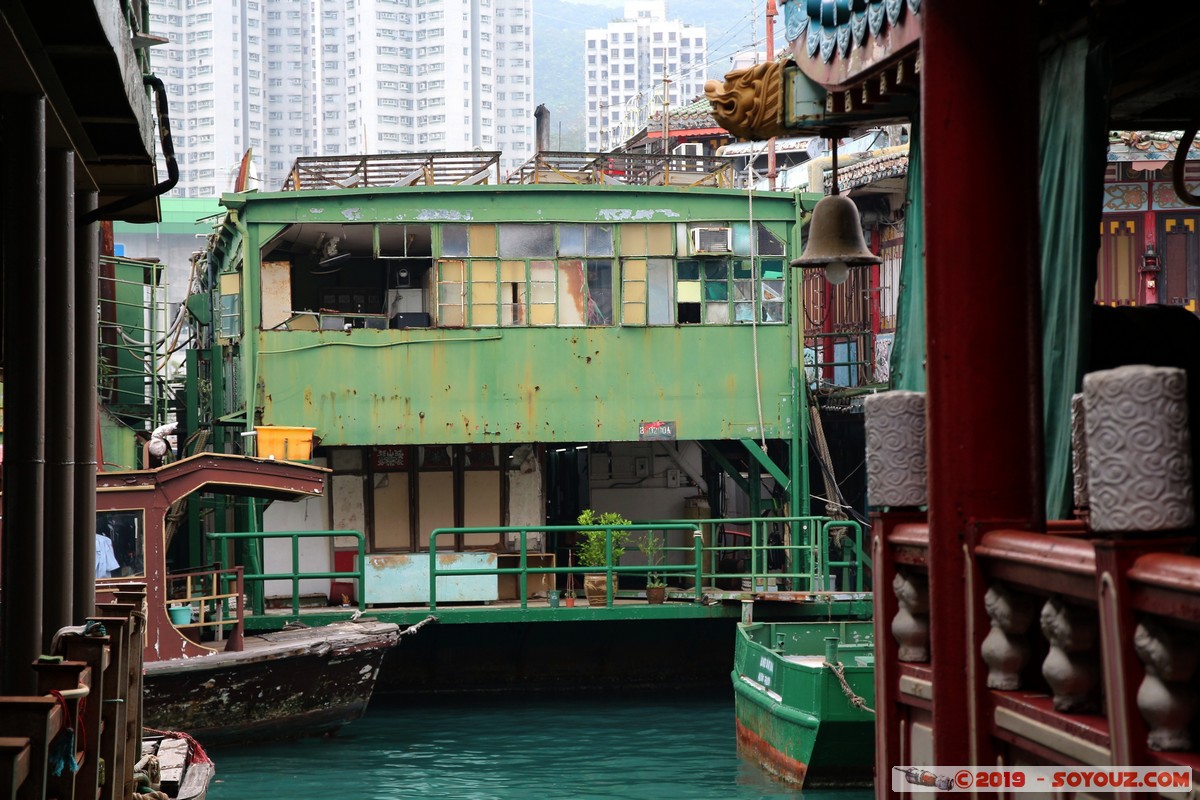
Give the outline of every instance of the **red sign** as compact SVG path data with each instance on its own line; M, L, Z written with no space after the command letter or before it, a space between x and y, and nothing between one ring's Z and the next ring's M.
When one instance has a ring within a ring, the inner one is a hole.
M676 426L674 421L653 421L649 422L642 422L639 427L639 440L674 440L676 437Z

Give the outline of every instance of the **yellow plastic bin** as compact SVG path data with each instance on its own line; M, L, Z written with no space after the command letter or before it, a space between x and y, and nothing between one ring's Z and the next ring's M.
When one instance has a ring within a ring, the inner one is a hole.
M279 426L256 426L257 442L257 456L260 458L295 461L309 461L312 457L313 434L316 428Z

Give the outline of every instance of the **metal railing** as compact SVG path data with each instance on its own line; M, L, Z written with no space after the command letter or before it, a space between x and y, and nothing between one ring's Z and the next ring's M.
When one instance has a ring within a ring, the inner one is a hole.
M508 176L507 182L513 184L575 184L605 186L611 185L674 186L711 186L730 189L735 183L734 160L723 156L628 153L603 153L547 151L537 154Z
M537 526L440 528L430 532L428 609L437 610L438 579L474 576L515 576L521 609L528 608L530 576L603 574L606 580L605 607L612 608L617 594L615 578L624 575L643 577L655 576L681 584L670 596L699 602L716 589L758 595L789 592L815 594L858 593L869 591L865 578L872 564L863 550L863 527L857 521L811 516L673 520L610 526ZM206 534L209 541L291 539L291 572L244 573L244 582L290 581L292 585L291 611L299 616L301 579L358 580L357 606L362 611L366 608L365 537L360 531L324 531L239 532ZM461 536L465 538L515 535L518 540L516 567L457 567L443 565L438 558L448 552L437 548L439 539ZM605 557L603 565L532 566L530 560L529 536L543 535L553 539L583 532L603 532ZM300 564L300 539L352 536L357 544L357 568L351 571L302 571ZM637 547L642 537L661 536L661 559L653 563L621 565L613 555L622 534L632 535L627 547ZM690 542L670 545L667 533L690 535Z
M700 529L690 522L672 522L669 523L585 526L550 526L443 528L434 530L430 535L429 570L430 591L429 598L429 610L436 610L437 578L442 577L459 577L475 575L514 575L518 577L520 602L523 609L528 607L528 576L548 574L582 575L603 573L606 577L606 607L611 608L614 602L614 577L624 574L643 575L654 573L667 577L686 577L695 579L695 598L698 602L702 596L702 546ZM470 536L518 533L520 541L519 550L519 566L510 568L479 568L447 569L439 567L436 542L439 536ZM560 534L584 532L601 530L605 535L606 563L602 566L528 567L528 534L533 533ZM690 550L694 557L692 564L674 565L666 564L621 566L614 563L614 534L644 531L650 533L669 530L678 530L692 533L693 548L663 547L664 551Z
M176 623L172 618L172 625L178 629L199 629L212 627L216 641L226 640L225 629L230 628L229 643L225 649L233 651L240 650L244 628L244 592L243 571L241 567L225 568L211 567L169 573L166 582L166 604L168 608L181 604L191 609L198 608L198 621L192 623L190 614L188 623Z
M324 530L320 531L287 531L208 533L206 538L215 542L230 540L257 540L261 548L263 539L291 539L291 573L250 573L242 575L245 582L265 582L271 580L290 580L292 584L292 614L300 614L300 599L299 582L303 579L355 579L359 581L358 610L365 610L364 592L361 587L365 586L365 538L362 532L351 530ZM300 568L299 541L303 538L333 538L347 536L355 538L357 545L357 569L350 571L323 571L303 572Z
M474 185L500 182L499 151L466 151L452 152L324 156L309 156L297 158L282 187L282 191L316 190L441 185Z
M692 520L694 524L712 529L713 543L704 547L706 567L702 578L718 583L740 582L741 588L756 592L771 591L768 586L786 584L790 591L815 592L826 591L865 592L865 573L871 569L871 561L863 550L863 527L854 520L836 520L821 516L784 516L776 517L715 518ZM852 532L841 543L843 558L831 560L830 541L840 538L832 534L841 528ZM729 536L745 537L745 542L729 543ZM779 544L771 544L771 535L776 532L780 534ZM837 577L836 586L830 584L829 577Z
M731 518L663 521L614 526L551 526L443 528L432 531L429 551L430 610L436 610L438 578L493 575L517 575L521 608L528 608L528 579L530 575L589 574L603 573L607 579L605 607L613 607L614 575L628 574L641 576L655 573L665 578L682 578L692 582L691 591L694 601L701 602L709 586L759 594L786 591L810 593L863 593L868 590L865 577L872 563L863 550L863 527L856 521L813 516L785 517ZM532 533L563 534L602 530L605 534L605 566L529 567L528 535ZM439 566L437 544L438 536L491 536L516 533L519 537L518 567L450 568ZM691 532L692 546L662 546L662 553L689 553L691 559L683 562L623 566L613 562L614 535L621 532L654 535L671 531ZM706 543L706 539L733 533L748 539L739 543ZM831 542L837 542L837 530L849 531L838 544L842 557L832 558ZM748 526L748 532L724 531L718 534L717 527ZM779 544L770 543L774 527L780 529ZM722 559L722 554L730 554L733 559Z

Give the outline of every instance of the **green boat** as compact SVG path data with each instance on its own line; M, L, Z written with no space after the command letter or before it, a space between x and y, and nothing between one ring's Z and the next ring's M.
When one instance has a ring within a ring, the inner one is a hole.
M874 759L874 666L872 622L866 621L739 624L732 678L735 696L736 729L739 752L783 780L803 787L871 785Z

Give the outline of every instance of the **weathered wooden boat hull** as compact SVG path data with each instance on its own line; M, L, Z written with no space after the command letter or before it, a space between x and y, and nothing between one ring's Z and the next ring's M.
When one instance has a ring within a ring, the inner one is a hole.
M219 745L249 741L299 737L330 732L362 716L368 704L384 654L399 640L399 627L389 623L345 623L246 637L244 650L147 664L144 685L144 710L147 726L185 730L205 745Z
M216 773L215 765L195 740L185 734L165 731L144 738L142 744L142 758L135 770L138 781L138 794L146 794L149 790L160 791L173 800L205 800L209 786Z
M835 673L825 665L825 637L837 637L841 644L838 655L847 683L869 708L874 702L874 672L870 622L739 624L732 679L735 698L736 729L739 752L782 780L804 787L871 785L874 756L874 716L850 703Z

